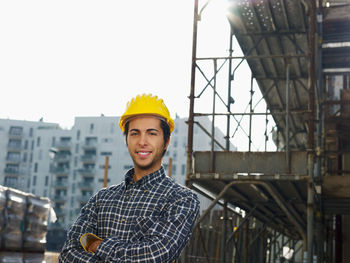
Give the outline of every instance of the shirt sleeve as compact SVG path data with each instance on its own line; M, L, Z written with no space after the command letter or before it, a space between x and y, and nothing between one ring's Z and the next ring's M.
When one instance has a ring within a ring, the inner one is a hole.
M88 233L96 233L97 219L96 204L97 195L94 195L89 201L82 209L80 214L77 219L71 227L67 235L67 238L61 252L59 256L59 262L62 263L81 263L85 262L94 263L100 262L96 254L84 251L84 250L80 242L80 238L83 234Z
M154 262L163 263L170 262L179 257L180 253L187 243L192 233L193 227L199 212L199 202L197 196L193 193L189 191L183 194L173 202L165 207L160 217L147 219L134 226L140 231L135 231L135 236L139 233L138 237L131 238L130 241L124 241L114 236L105 238L98 248L96 254L103 262L112 262L139 263Z

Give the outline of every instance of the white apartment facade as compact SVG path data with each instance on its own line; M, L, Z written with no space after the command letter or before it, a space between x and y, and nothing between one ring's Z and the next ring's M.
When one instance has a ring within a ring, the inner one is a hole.
M51 200L58 220L56 226L67 229L77 216L81 208L93 194L103 187L105 171L106 156L108 159L108 177L107 186L120 183L123 179L125 174L133 165L127 149L124 136L118 126L119 117L111 117L101 116L99 117L76 117L74 125L70 130L59 129L57 124L48 124L41 122L31 122L8 120L0 120L0 171L4 171L0 175L0 184L9 186L33 193L39 196L48 196ZM186 161L187 129L186 118L177 118L175 120L175 127L168 150L163 161L164 167L168 170L169 159L172 158L172 177L179 183L184 185L186 173ZM194 132L194 150L210 150L211 139L202 131L200 127L195 125ZM16 185L9 180L6 172L10 167L7 159L12 159L19 161L19 167L25 167L26 171ZM17 154L10 154L8 144L15 139L15 134L10 134L11 127L22 127L22 135L21 142L16 141L16 145L23 149L26 140L27 147L26 151L21 151ZM200 117L200 123L208 132L211 128L211 121L206 117ZM224 146L224 136L220 130L216 129L216 139ZM201 197L201 211L207 207L205 199Z

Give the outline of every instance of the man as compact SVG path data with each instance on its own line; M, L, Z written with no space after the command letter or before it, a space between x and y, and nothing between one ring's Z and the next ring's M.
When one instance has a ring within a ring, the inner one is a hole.
M180 253L190 238L199 209L198 197L190 190L175 183L171 178L167 177L162 166L162 160L170 141L170 135L174 128L174 122L171 118L168 110L163 101L156 96L145 94L132 99L128 104L125 112L120 119L119 125L125 136L128 149L135 167L127 172L124 180L121 184L101 190L91 198L87 204L83 207L79 216L68 232L67 239L59 257L59 262L170 262L179 257Z

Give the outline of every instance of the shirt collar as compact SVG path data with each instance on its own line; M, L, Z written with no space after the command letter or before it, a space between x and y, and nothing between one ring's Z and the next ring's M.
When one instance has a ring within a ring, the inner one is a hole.
M131 169L126 173L125 178L125 184L128 189L131 185L135 185L135 187L144 187L148 188L153 186L158 182L163 179L166 175L163 166L160 169L154 172L143 177L136 182L133 179L134 172L134 168Z

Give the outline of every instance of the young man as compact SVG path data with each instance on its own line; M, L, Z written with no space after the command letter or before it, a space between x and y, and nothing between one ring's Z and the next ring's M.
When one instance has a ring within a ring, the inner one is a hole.
M190 238L199 209L199 202L197 196L190 190L177 184L165 174L165 170L162 166L162 160L170 141L170 135L174 128L174 122L171 118L168 110L163 101L156 96L148 95L142 95L133 99L127 104L127 108L120 120L119 125L125 136L129 152L135 167L127 172L124 180L121 184L101 190L91 198L87 204L83 207L79 216L68 232L67 239L59 257L59 262L170 262L179 257L180 253Z

